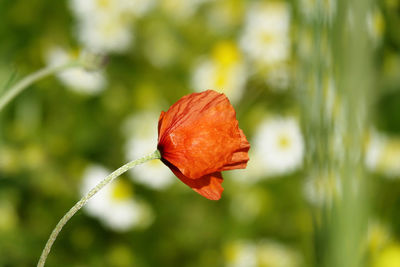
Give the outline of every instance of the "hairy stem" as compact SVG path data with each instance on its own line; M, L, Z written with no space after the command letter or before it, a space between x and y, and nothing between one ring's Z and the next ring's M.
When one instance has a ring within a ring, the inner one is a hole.
M72 61L65 64L43 68L27 76L10 88L0 97L0 113L4 107L23 91L29 87L33 83L45 77L63 70L74 67L83 66L83 64L79 61Z
M122 166L113 172L104 179L99 183L92 189L66 213L63 217L58 223L52 232L42 252L41 256L37 265L37 267L43 267L45 264L48 255L52 247L52 246L63 227L71 218L72 216L86 204L91 197L92 197L104 187L125 172L134 167L150 160L162 158L160 153L157 149L156 151L148 155L136 160L130 162Z

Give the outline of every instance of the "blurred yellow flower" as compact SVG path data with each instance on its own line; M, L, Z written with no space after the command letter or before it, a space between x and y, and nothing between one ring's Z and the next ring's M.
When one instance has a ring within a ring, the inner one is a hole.
M232 41L220 41L214 47L211 56L202 59L195 66L192 75L192 88L198 92L208 89L212 89L221 93L225 93L231 102L234 103L238 102L241 98L244 91L247 78L247 72L244 63L243 64L241 54L236 44Z
M388 229L382 223L377 221L374 221L368 224L368 231L367 242L369 251L374 254L380 252L383 247L389 242L390 238L390 234Z
M93 95L101 93L104 89L107 83L107 81L102 71L88 71L81 67L74 67L76 68L71 68L58 73L57 77L67 88L79 93ZM68 51L60 47L52 47L45 51L45 60L49 66L58 66L66 63L77 58L78 58L79 52L76 50Z
M122 179L118 179L120 180L115 181L112 192L112 198L116 200L124 200L128 199L133 196L133 192L132 188L129 183Z
M373 267L399 267L400 265L400 244L396 243L393 243L388 246L384 248L380 254L379 254L373 262Z
M131 185L121 179L118 179L106 187L92 198L84 207L84 210L90 215L97 218L107 227L115 231L127 231L133 228L147 227L152 221L152 212L149 206L145 202L137 200L134 196ZM81 187L81 194L84 195L110 173L110 171L99 165L90 165L84 172Z
M241 55L235 43L231 41L221 41L216 44L213 49L212 54L214 60L220 64L230 66L228 65L234 64L240 61L241 57Z

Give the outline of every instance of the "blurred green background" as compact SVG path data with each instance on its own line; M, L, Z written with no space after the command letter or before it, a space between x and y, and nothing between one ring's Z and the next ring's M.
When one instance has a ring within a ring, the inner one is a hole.
M0 266L34 266L52 229L65 212L98 180L125 163L153 151L156 147L156 134L158 115L185 94L211 89L225 93L235 107L240 125L252 145L248 169L224 173L224 194L219 202L206 200L179 181L160 162L149 162L122 176L69 222L58 238L49 257L47 266L194 266L274 267L319 266L319 241L315 228L321 213L341 194L336 181L316 174L304 163L308 149L313 140L302 131L304 121L301 104L302 95L297 84L303 63L313 57L315 46L329 47L329 43L315 44L315 26L336 14L336 1L188 0L70 0L56 1L34 0L0 0L0 95L21 78L45 66L53 66L75 58L88 51L107 56L107 63L101 71L89 72L81 68L72 69L36 83L20 95L0 113ZM383 0L370 3L364 20L370 44L374 78L369 109L365 154L361 163L367 170L369 177L367 229L360 248L365 254L364 266L400 267L400 148L400 0ZM320 84L324 94L323 105L334 120L337 101L335 75L323 71ZM302 88L313 83L303 78Z

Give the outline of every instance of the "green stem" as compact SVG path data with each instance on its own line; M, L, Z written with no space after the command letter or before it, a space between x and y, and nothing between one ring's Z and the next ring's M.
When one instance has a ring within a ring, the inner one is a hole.
M130 162L122 166L113 172L109 175L92 189L66 213L63 217L58 223L51 234L42 252L41 256L37 265L37 267L43 267L45 264L48 255L52 247L52 246L63 227L71 218L74 214L86 204L91 197L92 197L104 187L111 182L116 178L130 169L138 165L154 159L161 159L161 154L157 149L156 151L148 155L136 160Z
M74 67L83 66L83 64L79 61L72 61L65 64L43 68L27 76L21 80L5 92L0 98L0 113L3 109L3 108L25 89L35 82L45 77L58 72L62 70Z

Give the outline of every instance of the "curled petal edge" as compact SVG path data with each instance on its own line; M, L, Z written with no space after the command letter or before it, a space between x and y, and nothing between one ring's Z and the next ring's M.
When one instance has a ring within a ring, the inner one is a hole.
M206 198L212 200L220 200L223 191L222 182L223 182L222 173L218 172L206 175L196 179L192 179L187 177L180 172L180 170L165 160L162 160L172 171L181 181L191 188L196 192Z

